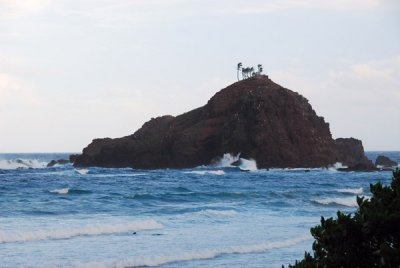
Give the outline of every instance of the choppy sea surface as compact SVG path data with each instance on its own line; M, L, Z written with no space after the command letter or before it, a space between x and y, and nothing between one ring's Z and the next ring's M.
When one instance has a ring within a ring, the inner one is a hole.
M391 172L353 173L338 172L335 168L325 169L286 169L256 170L252 162L245 164L253 171L245 172L229 165L234 156L227 156L214 166L200 167L194 169L149 171L129 169L75 168L70 164L47 168L45 164L54 159L67 159L69 154L0 154L0 267L136 267L151 266L167 268L178 267L280 267L301 258L306 250L311 250L312 239L308 229L319 223L321 216L327 217L334 216L338 210L349 212L356 211L356 195L369 196L369 184L379 181L389 185L392 176ZM374 160L379 153L400 162L400 152L367 152L368 157Z

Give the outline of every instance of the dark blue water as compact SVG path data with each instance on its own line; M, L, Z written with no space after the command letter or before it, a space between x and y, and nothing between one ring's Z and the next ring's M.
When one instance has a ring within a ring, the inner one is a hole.
M305 250L310 250L312 241L308 229L318 223L321 216L334 216L337 210L354 212L356 208L356 195L369 196L369 184L380 180L386 184L391 182L391 172L367 173L345 173L330 169L258 170L251 172L244 172L226 165L222 160L218 167L203 167L185 170L160 170L150 171L127 169L105 169L99 168L75 169L70 164L48 168L44 166L52 159L68 158L67 154L0 155L0 267L136 267L141 266L178 267L279 267L302 257ZM383 154L400 162L400 152L384 152ZM382 153L372 152L367 155L372 159Z

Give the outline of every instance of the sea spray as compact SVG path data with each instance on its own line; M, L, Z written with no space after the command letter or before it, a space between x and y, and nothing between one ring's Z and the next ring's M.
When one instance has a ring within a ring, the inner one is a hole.
M0 162L0 171L1 169L8 170L19 169L38 168L45 168L47 164L47 162L43 162L35 159L15 159L9 160L1 159Z
M225 153L221 158L214 160L210 166L212 167L219 168L223 168L228 167L232 168L233 167L237 167L242 170L247 171L256 171L257 169L257 165L255 160L254 159L250 159L240 158L240 153L236 155L228 154L230 153Z

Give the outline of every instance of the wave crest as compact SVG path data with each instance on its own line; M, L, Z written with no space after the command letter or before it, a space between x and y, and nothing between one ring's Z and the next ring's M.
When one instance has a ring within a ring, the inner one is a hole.
M77 267L82 268L103 267L101 268L114 267L135 267L158 266L170 263L195 260L210 259L226 254L241 254L263 252L270 250L289 247L311 239L311 236L304 236L298 238L272 242L268 242L259 244L252 245L234 246L218 249L209 249L193 252L188 252L173 256L160 256L148 258L136 259L129 259L112 261L83 263L77 264Z
M351 197L347 198L334 198L318 199L313 201L315 202L322 205L338 205L350 207L356 207L358 206L357 201L355 197Z
M85 175L89 173L89 170L87 169L75 169L76 171L77 172L82 175Z
M344 193L358 194L362 194L363 192L363 188L353 188L355 189L349 188L345 188L347 189L337 189L337 192Z
M68 193L70 189L68 188L60 188L62 189L58 189L50 190L50 193L64 194L68 194Z
M0 231L0 243L43 240L64 239L71 238L79 236L96 235L107 235L117 233L121 233L133 231L159 229L163 228L162 224L161 224L154 220L150 219L151 220L145 220L122 223L111 224L96 224L84 226L76 226L71 228L53 229L46 229L35 231Z
M201 170L197 171L194 171L184 172L187 173L201 175L211 174L212 175L223 175L226 173L222 170Z

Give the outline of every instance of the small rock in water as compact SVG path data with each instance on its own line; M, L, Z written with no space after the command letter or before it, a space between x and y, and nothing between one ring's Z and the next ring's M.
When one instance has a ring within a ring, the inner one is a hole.
M397 166L398 164L398 163L385 156L381 155L379 155L376 160L375 163L376 166L390 167Z
M50 161L47 165L47 167L52 167L56 165L57 164L63 165L68 163L71 161L63 159L58 159L60 160L54 160Z

